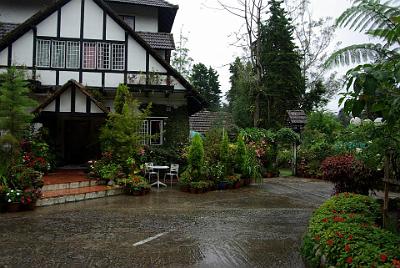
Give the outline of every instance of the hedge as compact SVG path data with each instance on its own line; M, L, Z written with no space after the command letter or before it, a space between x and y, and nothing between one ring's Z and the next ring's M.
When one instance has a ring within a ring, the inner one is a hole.
M369 197L365 196L347 193L343 193L332 197L314 212L309 224L308 230L304 238L301 253L309 267L327 267L331 266L342 267L393 267L400 268L400 237L388 231L382 229L376 224L380 215L380 206L375 200Z

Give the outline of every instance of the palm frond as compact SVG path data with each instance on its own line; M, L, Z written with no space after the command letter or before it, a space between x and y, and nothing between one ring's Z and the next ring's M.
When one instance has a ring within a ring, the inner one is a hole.
M344 65L348 65L358 63L374 60L385 57L390 51L386 50L382 46L378 44L369 43L367 44L361 44L353 45L340 49L335 52L326 60L324 64L326 68L330 68L334 66Z
M352 30L362 32L373 32L377 30L387 30L386 34L379 37L384 38L389 38L393 42L395 34L389 32L396 30L398 23L392 20L392 18L400 17L400 10L399 6L391 6L391 0L384 3L380 3L380 0L355 0L353 6L344 11L340 17L336 21L336 25L340 27L347 27Z

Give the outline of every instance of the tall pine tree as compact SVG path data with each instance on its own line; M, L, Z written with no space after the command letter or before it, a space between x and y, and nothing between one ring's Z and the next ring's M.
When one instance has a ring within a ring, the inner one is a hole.
M261 114L263 121L260 125L266 128L278 127L284 124L284 120L287 110L295 109L299 108L302 95L304 94L305 88L300 65L301 59L294 42L293 33L294 28L291 24L291 20L288 15L282 7L283 0L270 0L270 17L262 27L261 40L262 61L264 92Z
M215 70L210 66L208 69L202 62L197 64L193 65L192 73L190 77L190 80L192 84L199 92L208 103L209 105L209 109L214 111L220 109L220 97L221 93L219 80L219 76L216 70Z

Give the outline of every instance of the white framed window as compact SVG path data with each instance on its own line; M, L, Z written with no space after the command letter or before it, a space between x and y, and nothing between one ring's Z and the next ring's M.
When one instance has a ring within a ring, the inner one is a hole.
M110 54L111 45L108 43L97 43L97 68L99 69L106 70L110 69Z
M112 44L112 69L115 70L124 70L125 66L125 45L123 44Z
M83 68L86 69L96 69L96 43L94 42L84 42L83 45Z
M50 51L51 41L49 40L44 40L38 39L36 43L36 66L39 67L50 67Z
M149 122L148 120L144 120L142 126L140 130L140 135L143 137L142 142L143 145L147 145L148 143L149 127Z
M66 46L66 68L71 69L76 69L80 67L80 42L71 41L67 41Z
M54 68L64 68L65 66L65 41L54 41L53 39L52 44L52 50L51 67Z
M163 143L163 120L150 120L150 144L153 145L162 145Z

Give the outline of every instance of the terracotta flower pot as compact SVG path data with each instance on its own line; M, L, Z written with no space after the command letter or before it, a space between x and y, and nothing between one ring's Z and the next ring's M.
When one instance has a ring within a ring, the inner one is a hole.
M36 209L36 202L32 202L28 204L21 204L21 210L26 211L32 211Z
M12 203L7 203L6 207L6 211L9 212L17 212L21 211L21 204L19 203L14 202Z
M234 184L234 188L237 189L241 187L241 183L242 182L238 181Z

